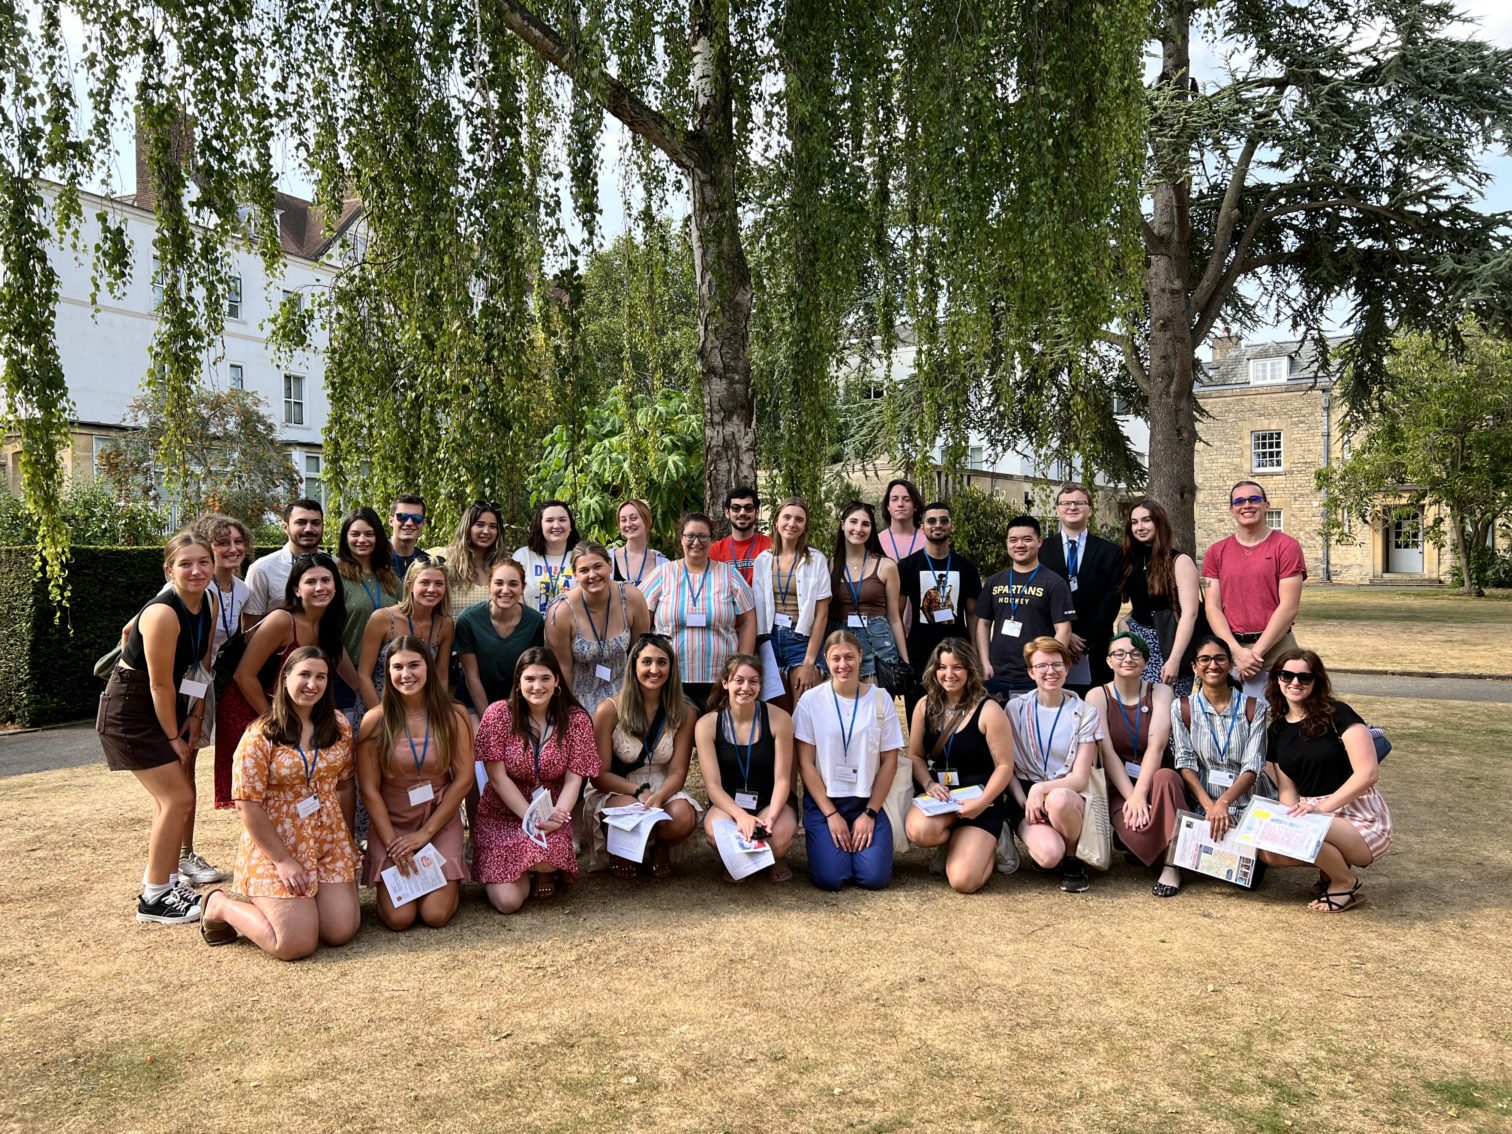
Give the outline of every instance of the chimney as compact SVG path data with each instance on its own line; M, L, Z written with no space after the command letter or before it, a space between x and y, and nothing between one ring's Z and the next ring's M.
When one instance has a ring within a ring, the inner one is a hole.
M144 122L139 106L135 113L135 172L136 178L132 203L139 207L155 211L157 192L150 169L150 130ZM193 127L186 117L181 117L173 129L171 148L176 159L187 167L191 161L194 143Z
M1223 334L1212 337L1212 362L1216 365L1221 364L1231 353L1242 345L1242 336L1233 334L1229 326L1223 326Z

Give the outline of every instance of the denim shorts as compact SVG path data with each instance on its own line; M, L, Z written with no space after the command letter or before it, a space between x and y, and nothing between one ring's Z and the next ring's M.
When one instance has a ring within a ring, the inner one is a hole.
M862 647L862 661L859 677L875 677L875 658L880 655L885 661L896 662L900 660L890 623L885 615L863 615L864 627L850 627L844 618L829 621L827 634L839 629L847 629L860 640Z
M804 664L810 640L808 635L799 635L792 628L774 625L769 639L779 666L784 672Z

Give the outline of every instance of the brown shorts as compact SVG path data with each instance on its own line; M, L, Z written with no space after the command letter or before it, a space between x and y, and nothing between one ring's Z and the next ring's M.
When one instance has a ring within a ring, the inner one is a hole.
M99 701L96 727L109 770L147 770L174 762L178 759L158 720L146 672L116 666ZM176 697L176 712L181 708Z

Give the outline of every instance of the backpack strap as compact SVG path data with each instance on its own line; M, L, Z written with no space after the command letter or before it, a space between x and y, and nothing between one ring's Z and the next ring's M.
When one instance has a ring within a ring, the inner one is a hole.
M1189 732L1191 731L1192 723L1190 700L1188 696L1180 699L1180 715L1184 728Z
M1245 699L1245 715L1247 723L1253 723L1257 709L1257 698L1248 695Z

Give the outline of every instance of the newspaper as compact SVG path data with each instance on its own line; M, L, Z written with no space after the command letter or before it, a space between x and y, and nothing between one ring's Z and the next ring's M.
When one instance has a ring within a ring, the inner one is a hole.
M1174 865L1247 888L1253 885L1256 856L1254 850L1238 843L1234 831L1230 830L1220 842L1211 838L1209 821L1203 816L1183 811L1179 818L1175 842Z
M670 819L669 813L660 808L648 808L632 805L631 807L611 808L605 810L607 852L611 855L635 862L644 862L646 846L653 826L659 822Z

